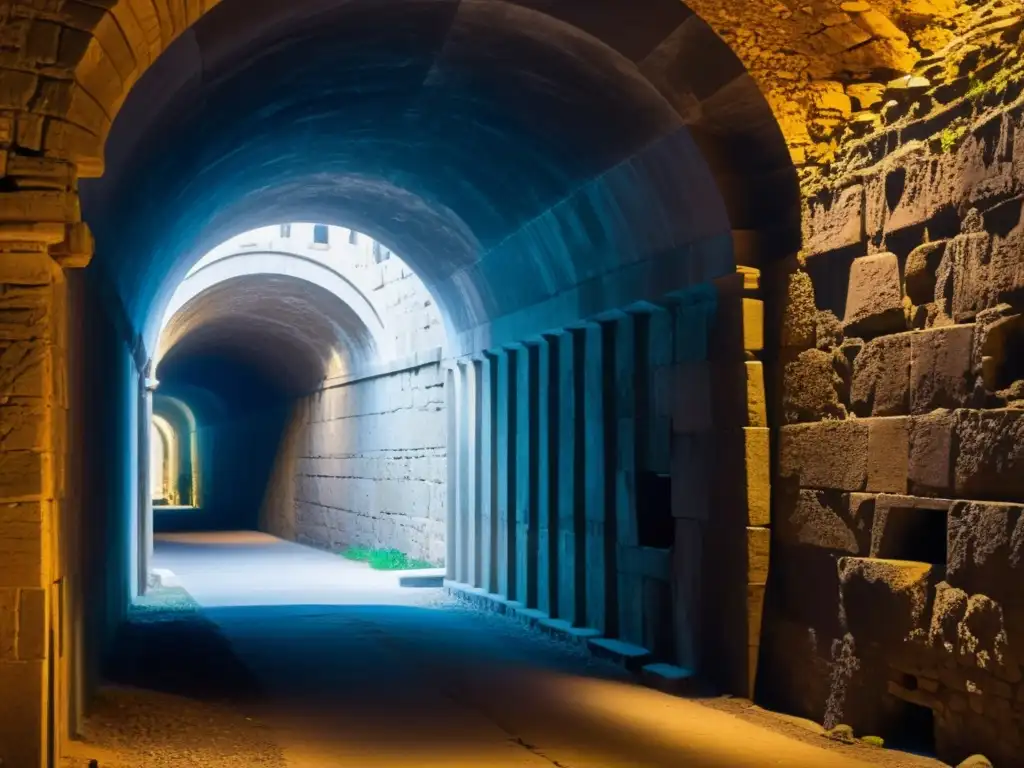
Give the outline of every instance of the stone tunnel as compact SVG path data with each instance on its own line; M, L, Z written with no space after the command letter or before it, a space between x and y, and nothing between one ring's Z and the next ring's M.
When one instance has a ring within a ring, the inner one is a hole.
M0 6L0 761L16 768L54 767L81 730L119 626L154 583L154 536L182 531L251 530L332 553L351 546L395 549L446 569L446 594L620 660L649 679L681 679L831 728L840 724L952 763L982 752L1000 768L1024 765L1024 69L1024 10L1018 0L605 0L599 3L516 0L13 0Z

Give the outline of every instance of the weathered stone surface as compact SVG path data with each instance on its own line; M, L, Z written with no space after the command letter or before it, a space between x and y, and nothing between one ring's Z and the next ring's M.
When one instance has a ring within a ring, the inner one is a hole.
M957 501L951 505L948 517L947 552L947 580L950 585L962 589L969 594L982 593L993 595L1005 595L1008 591L1017 592L1024 590L1024 584L1018 584L1024 565L1024 508L1019 504Z
M858 416L894 416L908 413L910 386L911 356L911 334L899 334L891 336L884 336L867 343L854 358L851 391L851 407Z
M961 235L950 243L954 250L954 279L952 313L957 322L970 321L980 311L1004 302L1020 307L1024 305L1024 260L1020 257L1024 249L1024 228L1018 227L1005 238L984 233ZM1006 203L1017 207L1017 217L1022 201L1018 199Z
M968 594L962 590L944 581L937 584L928 634L928 641L932 647L951 655L957 652L959 643L958 636L958 628L967 610Z
M818 349L829 351L839 346L843 339L843 329L841 321L829 310L821 310L816 315L816 345Z
M1024 314L1015 313L1009 305L1004 304L978 313L975 329L972 361L975 372L980 372L986 389L993 392L1012 385L1018 379L1021 363L1019 350L1024 348Z
M868 427L853 421L830 421L817 423L785 426L780 429L779 463L780 473L783 477L796 479L802 487L859 491L865 488L867 479Z
M905 269L905 286L907 296L916 304L925 304L934 301L938 270L946 250L946 241L941 240L922 244L911 252L908 258Z
M955 422L955 434L959 449L955 465L955 487L957 495L968 498L1013 500L1024 499L1024 411L1012 409L987 411L957 410Z
M770 530L765 527L747 527L747 584L762 585L766 584L768 575L770 555Z
M853 185L810 202L804 225L804 247L808 254L812 255L836 250L862 242L864 238L864 213L863 186Z
M933 496L948 496L952 487L953 433L953 413L945 412L937 412L929 415L912 417L909 433L910 439L910 453L908 469L908 489L911 494Z
M938 408L956 408L965 405L971 390L972 353L974 328L970 325L945 327L910 334L911 344L911 412L917 414L927 413Z
M846 414L845 406L840 402L838 395L843 382L834 369L833 354L816 349L810 349L799 353L795 359L785 363L783 378L783 406L787 423L815 421L825 418L844 418Z
M810 277L805 271L796 271L786 277L786 299L782 322L781 343L783 347L804 349L814 346L817 312L813 285Z
M951 502L946 500L885 494L881 494L876 498L871 540L870 556L879 558L916 561L942 565L946 563L947 533L946 518Z
M17 660L17 648L18 590L13 588L0 588L0 661Z
M940 570L928 564L902 561L847 557L841 557L838 562L841 597L847 625L858 644L877 643L884 648L897 649L913 630L925 628L931 616L927 613L929 592Z
M874 506L874 497L867 494L850 494L837 491L811 490L802 489L788 498L780 500L776 529L779 539L783 544L810 546L852 555L866 555L868 551Z
M870 336L907 330L898 260L895 254L884 253L855 259L851 267L844 320L844 329L848 335L865 335Z
M909 465L909 420L906 416L864 419L869 428L868 455L868 473L867 490L872 492L905 493L907 489Z

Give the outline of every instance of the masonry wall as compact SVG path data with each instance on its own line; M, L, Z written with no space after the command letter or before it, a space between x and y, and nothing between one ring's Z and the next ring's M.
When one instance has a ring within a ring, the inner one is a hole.
M776 382L780 418L773 506L773 543L759 693L766 702L831 725L849 723L858 734L882 734L894 746L936 746L939 756L954 763L975 752L984 753L998 766L1024 766L1024 691L1020 664L1024 657L1024 135L1024 106L1019 66L1022 20L1018 14L990 13L936 62L922 62L920 74L932 79L913 93L889 89L878 132L847 143L834 164L827 185L809 190L804 215L804 252L781 267L776 288L784 299Z
M409 555L441 564L445 556L445 412L442 370L436 361L424 365L327 388L297 403L280 444L261 512L261 529L290 540L330 550L339 550L351 545L399 549Z

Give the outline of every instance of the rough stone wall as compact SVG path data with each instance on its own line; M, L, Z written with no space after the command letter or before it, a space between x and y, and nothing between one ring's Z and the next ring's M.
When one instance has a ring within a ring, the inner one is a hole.
M414 557L442 563L445 555L445 512L446 444L443 373L438 362L424 366L328 388L298 403L277 457L261 515L261 528L285 538L336 551L350 545L396 548Z
M945 49L946 82L902 95L879 131L846 144L818 190L811 185L805 203L805 252L779 268L779 291L785 297L778 376L780 428L773 514L773 561L766 614L761 694L775 704L827 723L849 723L861 734L897 735L932 730L940 757L954 762L980 751L1001 766L1024 766L1024 693L1020 664L1024 659L1024 272L1024 101L1019 60L1024 9L992 2L990 15Z

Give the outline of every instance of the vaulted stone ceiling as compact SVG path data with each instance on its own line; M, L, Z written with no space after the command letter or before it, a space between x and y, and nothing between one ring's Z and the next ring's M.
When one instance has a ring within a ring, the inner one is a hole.
M510 339L726 273L732 269L731 230L795 225L795 182L784 143L766 104L738 61L707 26L676 0L646 0L637 25L620 25L621 2L600 5L417 0L339 3L317 0L287 3L224 0L179 38L134 88L110 134L106 175L82 184L83 211L97 238L97 262L114 276L134 322L141 326L201 252L227 237L254 226L302 218L357 227L403 255L435 293L452 327L466 331L502 318ZM533 322L520 311L549 302Z

